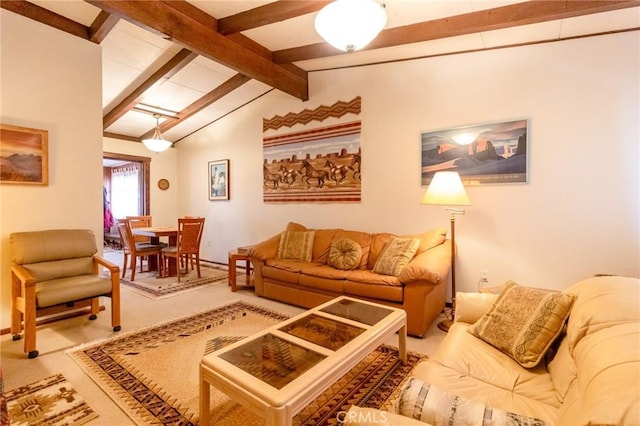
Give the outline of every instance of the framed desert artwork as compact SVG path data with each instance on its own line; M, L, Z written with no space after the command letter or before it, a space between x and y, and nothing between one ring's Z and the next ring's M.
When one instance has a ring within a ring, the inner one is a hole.
M211 161L208 164L209 200L213 201L216 200L229 200L229 162L228 158L223 160Z
M464 184L528 183L528 137L529 121L525 119L452 128L421 133L421 185L427 186L437 171L458 171Z
M48 185L48 131L21 127L4 124L0 124L0 184Z

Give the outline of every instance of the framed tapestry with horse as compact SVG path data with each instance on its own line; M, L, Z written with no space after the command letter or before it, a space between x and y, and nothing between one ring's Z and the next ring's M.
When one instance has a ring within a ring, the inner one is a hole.
M299 202L361 202L361 167L362 159L360 141L361 130L360 113L360 96L349 102L338 102L331 106L321 106L312 111L306 110L299 113L290 113L283 117L278 116L263 120L263 198L265 202L274 203ZM326 118L340 119L338 123L327 126L322 123ZM283 127L294 127L304 129L295 131L279 131Z

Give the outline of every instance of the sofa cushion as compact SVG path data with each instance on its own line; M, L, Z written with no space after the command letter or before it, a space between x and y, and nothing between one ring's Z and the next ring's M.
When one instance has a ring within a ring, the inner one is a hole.
M469 332L505 353L525 368L530 368L536 366L544 356L547 350L560 333L569 314L574 297L572 294L521 286L509 280L496 301L487 313L480 318L469 330Z
M445 392L435 386L426 383L412 376L404 385L394 405L396 413L436 426L457 424L500 425L520 424L545 426L545 421L493 408L482 403Z
M74 258L91 257L97 253L96 240L93 231L81 229L73 229L69 230L51 230L28 232L18 232L10 235L10 242L13 262L21 265Z
M394 237L387 244L374 266L373 272L386 275L399 276L401 271L411 260L415 254L420 244L420 240L415 238L404 238Z
M327 264L335 268L342 270L351 270L356 268L359 264L362 254L362 249L358 243L348 238L340 238L332 240Z
M80 275L46 281L36 283L36 304L38 308L42 308L56 305L74 300L81 300L111 293L112 286L110 278L104 278L97 275Z
M312 258L313 243L315 234L313 231L284 231L281 235L277 254L277 258L282 259L291 259L309 262Z
M557 424L557 413L561 403L554 389L554 384L542 363L533 368L525 369L512 358L490 345L467 332L470 325L456 321L450 328L444 339L433 354L414 368L412 375L447 392L503 410L541 419L552 424Z

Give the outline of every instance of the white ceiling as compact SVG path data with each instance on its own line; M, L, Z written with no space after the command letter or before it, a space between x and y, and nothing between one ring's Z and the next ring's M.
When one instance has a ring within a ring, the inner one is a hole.
M313 59L295 63L300 68L309 71L482 49L525 43L554 40L640 27L640 6L577 17L424 42ZM121 19L101 43L103 54L103 113L108 112L180 50L182 46ZM236 71L200 55L163 84L158 84L146 92L141 102L179 112L236 74ZM404 0L384 0L388 17L386 29L518 3L514 1L405 0ZM242 32L246 36L270 50L274 51L322 42L313 25L315 12ZM256 80L251 80L193 116L164 133L165 138L175 142L270 90L269 86ZM31 2L87 26L91 25L100 12L99 8L80 0L32 0ZM269 1L190 0L190 3L218 20L271 2ZM149 114L130 111L106 129L105 132L138 138L155 127L155 119Z

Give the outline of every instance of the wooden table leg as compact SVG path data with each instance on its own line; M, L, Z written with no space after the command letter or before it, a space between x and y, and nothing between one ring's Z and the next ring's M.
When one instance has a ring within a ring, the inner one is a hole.
M246 285L249 286L251 285L251 263L249 259L247 257L246 262L246 270L245 268L246 276Z
M200 401L199 408L199 426L208 426L209 422L210 408L210 384L204 379L204 375L202 370L202 366L200 366L200 393L199 397Z
M237 279L236 262L237 256L233 253L229 253L229 259L228 261L229 265L229 269L228 273L229 277L228 280L231 287L231 292L236 292L237 290Z

